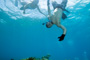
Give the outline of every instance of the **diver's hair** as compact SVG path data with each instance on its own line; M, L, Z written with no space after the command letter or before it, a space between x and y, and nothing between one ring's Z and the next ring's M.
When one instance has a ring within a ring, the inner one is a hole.
M51 28L52 24L51 22L47 22L46 25L47 28Z

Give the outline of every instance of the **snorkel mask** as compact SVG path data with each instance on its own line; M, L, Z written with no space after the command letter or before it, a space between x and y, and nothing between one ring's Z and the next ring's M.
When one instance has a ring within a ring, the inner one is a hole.
M42 25L45 25L45 23L47 28L48 28L52 27L53 23L50 19L48 22L42 23Z

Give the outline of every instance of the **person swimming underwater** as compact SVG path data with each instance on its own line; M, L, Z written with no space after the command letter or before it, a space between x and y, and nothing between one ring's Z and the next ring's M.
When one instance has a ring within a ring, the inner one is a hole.
M28 9L36 9L36 7L38 11L45 16L47 16L43 13L42 13L40 9L38 4L39 2L39 0L32 0L29 2L27 2L19 0L22 6L20 9L21 10L23 10L23 14L25 14L25 10ZM16 1L17 1L18 0L16 0Z
M55 1L54 0L52 1L52 5L54 9L54 13L51 15L49 3L49 0L48 0L47 4L48 8L48 20L49 20L46 24L47 29L48 28L51 28L53 24L54 25L55 23L55 25L63 30L63 34L59 37L58 36L59 40L60 41L64 40L65 34L66 36L66 31L67 31L65 27L62 25L61 24L61 18L62 18L64 19L68 17L62 12L65 11L70 12L65 9L67 2L67 0L63 0L61 4L59 4ZM63 16L63 14L64 14L64 15Z

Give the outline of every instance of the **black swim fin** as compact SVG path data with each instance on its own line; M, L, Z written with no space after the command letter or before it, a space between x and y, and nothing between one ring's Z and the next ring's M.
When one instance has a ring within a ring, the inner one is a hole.
M64 9L63 10L65 11L69 13L70 13L68 10Z
M64 40L65 34L61 34L63 35L57 38L59 38L59 42L60 41Z
M62 17L63 20L67 18L66 14L64 13L63 12Z

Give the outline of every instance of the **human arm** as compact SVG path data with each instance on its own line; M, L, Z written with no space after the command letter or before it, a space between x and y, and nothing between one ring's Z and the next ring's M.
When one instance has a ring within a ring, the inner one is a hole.
M47 0L47 4L48 10L48 17L50 17L51 16L50 5L49 1L51 0Z
M47 17L44 13L43 14L38 6L37 7L38 11L42 14Z

